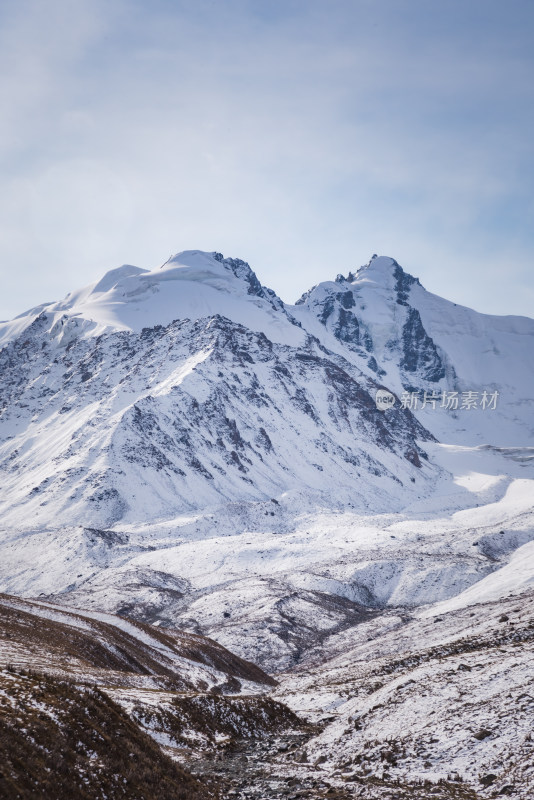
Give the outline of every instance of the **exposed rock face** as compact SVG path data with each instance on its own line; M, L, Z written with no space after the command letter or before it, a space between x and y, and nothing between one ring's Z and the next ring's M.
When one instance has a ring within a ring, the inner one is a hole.
M402 356L400 364L404 379L404 387L408 390L417 391L417 377L426 382L437 383L446 376L445 369L435 344L423 327L420 314L417 309L409 308L408 315L402 329ZM408 375L413 375L415 381L410 382Z
M247 294L254 295L268 301L276 311L283 309L283 303L272 290L266 287L262 286L255 273L247 262L240 259L232 258L226 258L220 253L213 253L213 258L226 267L230 269L235 276L246 283L247 287Z

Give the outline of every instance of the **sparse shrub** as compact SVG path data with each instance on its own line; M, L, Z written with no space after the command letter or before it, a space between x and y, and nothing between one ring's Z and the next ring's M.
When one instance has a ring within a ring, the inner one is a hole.
M474 738L480 741L481 741L487 738L492 735L492 731L484 728L473 734Z

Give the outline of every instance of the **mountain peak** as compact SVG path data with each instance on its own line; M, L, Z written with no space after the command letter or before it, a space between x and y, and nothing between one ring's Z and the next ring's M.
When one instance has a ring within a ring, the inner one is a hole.
M50 321L50 330L61 330L63 335L66 324L72 335L91 336L114 330L141 331L144 327L164 326L175 320L208 318L218 315L244 325L254 331L262 331L271 341L300 346L306 335L289 317L281 300L272 290L262 285L248 263L238 258L225 258L221 253L198 250L184 250L173 255L161 266L151 270L125 265L109 271L97 282L70 293L63 300L26 313L17 322L0 325L0 343L5 344L33 322L41 312L46 312Z
M392 286L404 276L412 283L418 282L418 280L406 272L395 259L387 256L380 256L373 254L368 262L360 267L356 272L349 271L346 277L342 274L338 274L335 280L336 283L345 283L356 284L362 281L370 281L378 283L382 285L391 284Z
M349 273L346 280L354 286L366 284L371 284L396 293L398 303L405 304L411 288L414 284L421 285L418 279L405 271L394 258L374 254L368 263L364 265L355 273Z
M380 273L388 272L386 273L393 272L395 268L400 266L396 260L387 256L380 256L376 254L373 254L369 261L358 270L358 273L365 271L382 272Z
M161 278L161 273L165 273L165 279L200 281L222 288L230 281L236 278L245 284L247 294L252 295L268 300L271 304L275 301L274 305L278 307L282 304L273 291L262 286L256 275L248 263L238 258L225 258L222 253L216 251L186 250L172 256L157 270L153 272L155 281Z

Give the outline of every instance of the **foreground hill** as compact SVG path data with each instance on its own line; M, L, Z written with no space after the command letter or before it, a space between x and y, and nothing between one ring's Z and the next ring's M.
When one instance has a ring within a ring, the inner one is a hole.
M190 774L200 755L219 745L231 749L243 742L303 729L303 723L285 706L265 695L276 683L258 668L203 637L136 623L106 614L66 610L52 605L0 595L0 797L5 798L41 798L45 800L131 798L137 800L204 800L224 796L224 784L206 774L196 779Z
M75 797L83 800L135 798L139 800L205 800L218 797L216 790L190 775L161 751L157 744L132 721L123 710L106 695L96 688L82 687L48 676L11 671L0 671L0 794L4 800L70 800Z
M184 661L174 655L175 675L167 673L174 634L103 615L80 614L4 596L0 604L0 738L2 797L85 798L219 798L341 800L362 796L371 800L473 800L504 796L527 800L534 789L531 731L533 705L531 664L534 633L532 589L507 600L479 603L454 612L429 608L410 614L397 608L369 616L323 640L303 666L279 675L278 687L256 684L256 694L236 693L236 683L201 691L183 685ZM226 663L240 664L221 648L178 633L191 661L189 671L223 655ZM54 636L49 656L41 644ZM19 666L1 661L8 655L19 660ZM40 670L21 668L21 662L38 666Z
M252 692L274 684L273 680L253 664L239 658L215 642L197 635L174 630L164 630L108 614L81 610L71 610L45 603L25 600L0 594L0 662L19 668L27 668L85 680L89 679L100 680L105 672L107 684L143 686L156 688L169 686L181 691L224 691L227 685L240 692L243 684Z

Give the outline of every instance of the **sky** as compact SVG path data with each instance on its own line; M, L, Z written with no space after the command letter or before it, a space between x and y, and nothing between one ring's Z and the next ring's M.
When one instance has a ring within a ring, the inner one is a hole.
M58 299L124 262L154 269L181 249L214 250L249 261L261 281L291 303L314 284L361 266L375 253L394 257L430 291L486 313L534 315L534 2L528 0L211 0L2 0L0 7L0 319L7 319L37 304Z

